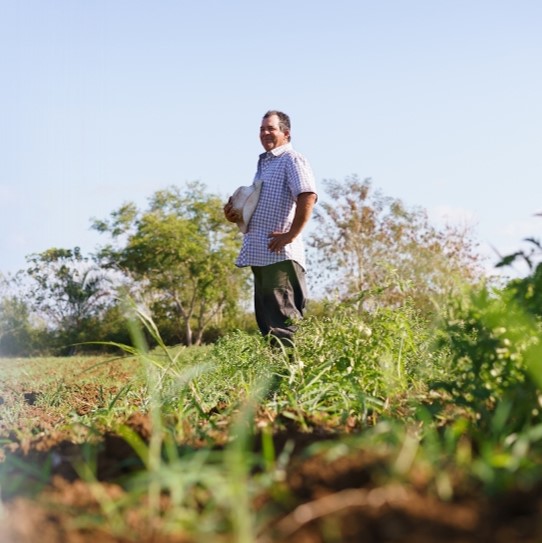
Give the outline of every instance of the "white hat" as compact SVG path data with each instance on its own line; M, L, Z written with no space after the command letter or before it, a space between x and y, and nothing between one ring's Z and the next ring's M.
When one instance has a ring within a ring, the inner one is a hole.
M246 233L250 219L257 205L261 190L262 184L262 180L257 180L250 186L241 186L232 195L231 200L233 209L238 212L241 217L236 223L239 229L242 233Z

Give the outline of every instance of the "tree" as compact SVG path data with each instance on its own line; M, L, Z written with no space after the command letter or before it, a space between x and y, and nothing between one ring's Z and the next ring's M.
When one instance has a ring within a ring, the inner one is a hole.
M107 266L118 269L132 281L132 291L144 299L157 319L176 323L178 337L189 345L201 343L205 329L214 321L219 320L226 312L234 310L245 289L247 276L243 273L233 274L232 267L239 245L239 237L234 227L223 219L222 201L216 196L207 194L204 185L195 182L188 184L183 192L175 186L156 192L149 200L149 208L145 211L139 211L134 204L128 203L112 213L109 220L93 222L93 228L103 233L109 233L115 243L100 249L99 257L105 261Z
M0 273L0 356L25 356L31 354L35 345L35 334L31 325L31 316L28 304L13 289L13 287L18 287L20 280L20 273L12 277L5 277Z
M531 237L523 240L529 244L529 249L522 249L501 258L495 267L501 267L510 266L519 260L525 263L528 268L529 272L525 277L511 279L506 286L506 289L512 293L515 301L519 303L522 307L532 315L542 318L542 242L535 238Z
M320 270L319 281L341 298L376 289L385 289L378 298L380 303L399 304L408 297L419 307L427 310L442 297L450 295L461 281L475 282L482 276L478 258L467 228L447 226L440 230L430 225L425 211L421 209L407 209L400 200L383 196L381 192L373 190L370 180L361 181L354 175L341 183L331 180L324 181L330 202L323 202L315 211L316 228L310 237L309 244L315 250L312 257L317 263L312 267Z
M79 247L72 249L54 248L26 257L29 266L26 272L29 280L27 299L30 308L45 319L48 329L53 330L57 333L57 340L64 345L101 338L88 338L103 312L113 301L108 288L109 284L105 275L98 265L82 254Z

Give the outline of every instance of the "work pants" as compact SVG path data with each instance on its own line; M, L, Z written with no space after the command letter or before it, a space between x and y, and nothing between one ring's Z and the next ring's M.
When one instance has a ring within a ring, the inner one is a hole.
M266 266L253 266L255 312L257 323L261 332L264 336L271 335L277 338L284 344L291 344L293 335L296 329L294 322L302 318L306 303L307 293L304 269L296 261L287 260Z

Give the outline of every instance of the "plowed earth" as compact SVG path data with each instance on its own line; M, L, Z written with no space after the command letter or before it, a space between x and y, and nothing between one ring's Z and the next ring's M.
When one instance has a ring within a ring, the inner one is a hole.
M458 495L451 501L441 501L422 484L382 484L380 475L385 467L385 460L364 449L330 460L320 455L305 455L306 448L317 442L341 439L335 429L313 427L310 432L303 432L291 425L275 433L274 444L278 455L287 442L295 444L286 473L284 483L288 506L272 495L259 496L253 505L255 511L264 508L274 511L273 520L258 534L257 543L283 542L292 543L354 542L359 543L542 543L542 487L493 499L473 490ZM2 483L0 543L188 543L194 541L189 534L166 535L153 527L142 508L134 507L128 520L133 536L114 536L111 531L80 522L83 514L87 518L100 511L100 501L106 498L114 501L124 499L126 491L121 481L142 468L141 461L124 439L112 432L93 437L86 443L81 443L81 437L60 430L62 419L39 405L40 392L23 386L18 390L13 387L0 398L0 410L11 402L15 396L24 398L24 417L18 417L31 427L22 432L13 422L2 420L0 426L3 460L9 459L11 467ZM71 407L79 414L95 408L105 394L102 388L86 384L69 388ZM78 461L90 452L95 456L97 482L93 483L83 479L77 469ZM137 412L125 421L143 440L149 440L150 424L146 415ZM233 541L218 534L208 541ZM162 507L167 508L167 496Z

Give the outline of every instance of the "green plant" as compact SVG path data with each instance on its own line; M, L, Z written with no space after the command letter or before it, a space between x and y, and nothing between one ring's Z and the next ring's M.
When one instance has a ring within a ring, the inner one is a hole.
M291 392L299 401L309 403L308 413L320 409L348 416L352 411L365 420L370 413L382 412L393 407L393 403L410 388L421 373L430 371L424 364L430 356L429 326L415 310L407 304L394 310L383 308L373 311L359 311L357 298L352 301L329 306L324 317L309 317L300 324L288 381ZM368 296L364 293L359 296Z
M202 533L226 530L233 533L236 541L248 543L254 540L255 534L251 504L253 493L260 487L251 476L252 469L260 462L252 453L253 419L257 406L268 390L268 382L272 374L263 364L255 364L254 346L269 354L268 346L258 337L237 334L200 353L206 360L209 371L194 370L194 366L184 366L181 362L184 349L172 350L165 345L155 324L145 311L131 303L131 309L134 319L131 324L134 346L116 345L145 367L148 398L146 405L150 413L151 432L148 442L126 425L118 426L117 431L132 447L143 463L145 469L126 482L131 494L146 499L150 522L166 531L175 527ZM197 425L212 427L212 415L208 412L219 401L229 401L237 410L224 451L213 451L207 448L199 449L179 448L177 431L165 420L171 408L181 409L181 415L195 416ZM92 465L88 464L79 470L96 491L96 496L109 525L118 527L122 513L101 490L96 488ZM227 392L213 398L213 388L230 382L232 387L231 398ZM148 351L140 326L151 336L159 350ZM165 493L171 497L171 507L165 512L161 507L161 496ZM224 358L226 352L237 356L232 359ZM246 394L239 397L239 386ZM268 466L274 461L267 455Z
M155 192L149 200L148 210L141 211L131 202L112 212L109 220L95 220L92 227L99 232L109 234L113 242L99 251L103 267L119 270L128 278L137 291L145 296L152 310L155 322L161 321L165 332L170 331L170 343L181 342L187 345L198 345L202 343L205 330L234 313L239 299L243 299L247 273L232 274L229 269L240 244L233 225L223 219L222 202L218 196L207 194L204 185L198 182L191 182L182 190L175 186Z
M405 302L429 314L435 311L435 302L443 303L465 283L475 284L483 275L469 228L449 225L439 228L430 224L426 211L421 208L409 208L400 200L383 195L378 189L374 189L370 179L360 180L355 176L349 176L343 182L324 180L324 186L331 201L322 201L315 211L315 220L318 225L310 237L318 278L329 292L337 293L340 299L360 293L385 288L376 302L382 307L400 308Z
M530 369L537 360L535 353L539 352L541 332L539 327L512 298L509 291L490 291L485 288L473 292L470 298L456 301L451 307L439 334L436 348L448 351L449 372L447 381L437 381L432 383L433 388L446 390L455 402L469 408L477 415L481 424L487 426L497 403L507 397L522 396L524 401L516 405L514 420L518 428L531 419L539 394L536 380L531 379Z

